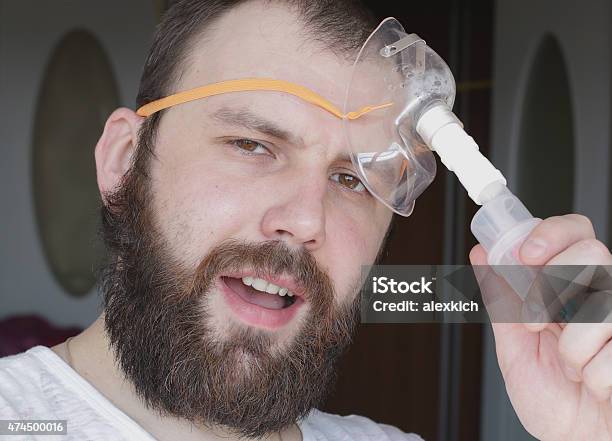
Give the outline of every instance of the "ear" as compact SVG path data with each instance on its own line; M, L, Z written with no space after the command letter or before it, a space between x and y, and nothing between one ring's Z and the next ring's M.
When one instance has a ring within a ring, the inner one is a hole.
M107 119L103 132L95 148L95 157L98 187L105 202L105 194L111 192L120 184L121 180L131 165L131 160L137 144L139 128L144 119L128 108L118 108Z

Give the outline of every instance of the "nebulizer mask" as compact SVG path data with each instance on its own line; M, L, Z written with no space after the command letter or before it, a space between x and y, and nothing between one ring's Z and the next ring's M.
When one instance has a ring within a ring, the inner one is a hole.
M520 264L517 253L521 243L540 220L534 218L516 196L507 189L505 177L479 151L478 146L464 130L460 121L451 111L455 96L455 81L446 63L415 34L407 34L397 20L389 17L379 25L362 47L355 62L345 102L345 109L360 108L370 102L393 103L354 121L345 120L344 125L353 163L366 187L384 204L400 215L407 216L412 212L415 200L432 181L436 172L435 160L432 152L436 152L445 166L455 173L473 201L481 207L471 222L471 231L487 251L489 264L498 266ZM506 274L502 274L519 295L525 297L533 280L533 274L523 274L514 270Z

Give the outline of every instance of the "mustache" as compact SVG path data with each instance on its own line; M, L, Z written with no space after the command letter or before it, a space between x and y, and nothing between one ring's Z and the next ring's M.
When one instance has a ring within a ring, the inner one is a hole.
M271 278L287 274L303 289L305 300L313 300L314 293L325 293L324 295L333 298L334 290L331 279L325 270L321 269L313 256L304 249L291 249L285 242L277 240L254 243L233 239L229 239L212 249L197 267L194 273L192 290L194 294L206 292L218 276L247 270L259 278Z

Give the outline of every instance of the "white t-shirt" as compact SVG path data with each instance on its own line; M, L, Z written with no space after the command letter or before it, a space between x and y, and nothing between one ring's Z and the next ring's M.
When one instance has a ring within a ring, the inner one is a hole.
M10 440L60 440L117 441L121 440L134 441L140 440L155 441L154 437L108 400L50 349L43 346L37 346L25 352L0 359L0 419L67 420L67 436L10 436ZM416 435L404 433L393 426L378 424L367 418L355 415L341 416L326 413L313 409L306 418L298 422L304 441L418 441L423 439Z

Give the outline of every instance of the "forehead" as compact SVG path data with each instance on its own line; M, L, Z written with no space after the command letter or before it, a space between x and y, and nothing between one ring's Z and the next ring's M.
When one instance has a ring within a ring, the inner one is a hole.
M321 95L341 109L352 70L352 54L347 54L346 58L338 57L318 43L314 42L299 20L297 13L282 5L253 1L234 8L220 18L201 36L194 41L179 80L178 89L183 90L225 80L245 78L270 78L288 81L304 86Z

